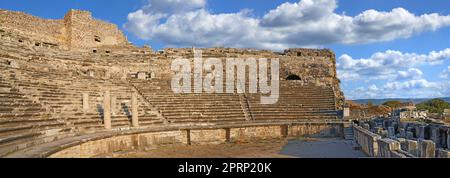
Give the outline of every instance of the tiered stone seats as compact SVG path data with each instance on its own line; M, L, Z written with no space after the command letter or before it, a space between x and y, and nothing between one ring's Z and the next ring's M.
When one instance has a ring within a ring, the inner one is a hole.
M100 80L86 77L86 78L81 77L73 79L66 79L57 74L40 72L35 72L15 70L16 74L21 79L15 81L21 89L31 94L31 96L38 99L40 103L49 107L51 113L55 114L68 119L69 121L73 121L75 125L86 125L86 123L98 123L92 127L96 127L101 128L102 115L103 95L104 89L109 89L112 96L116 97L117 102L115 107L116 113L113 114L112 121L113 126L129 126L130 114L127 108L131 108L130 104L132 89L127 82ZM140 115L144 124L151 123L149 119L156 115L148 114L145 104L141 99L140 111ZM82 97L83 93L89 93L89 101L91 109L89 113L83 113L82 108Z
M162 115L168 119L172 123L192 123L196 124L207 123L221 123L226 122L231 123L236 122L245 121L245 116L240 103L239 95L235 94L209 94L205 93L197 94L175 94L170 88L170 81L164 80L158 80L145 81L133 80L132 82L145 97L151 103L161 111Z
M13 69L3 65L0 65L2 72L0 84L0 156L21 149L34 145L87 132L95 132L104 130L103 121L103 92L105 87L110 88L111 96L116 97L115 113L112 116L112 124L113 128L131 127L131 99L132 87L125 81L104 81L86 77L73 79L63 77L63 75L49 72L28 71L19 69ZM163 121L157 118L156 114L148 109L148 105L142 98L138 98L139 102L139 116L140 126L148 126L158 124L162 124ZM83 93L89 93L90 107L93 108L86 113L82 111L82 97Z
M288 120L321 119L336 119L337 115L335 105L333 89L328 87L309 86L307 85L303 86L294 81L280 81L280 89L278 101L276 104L263 105L260 101L261 94L247 94L247 98L249 101L250 111L254 120Z
M62 127L66 124L60 122L56 119L51 119L50 116L42 106L41 104L34 102L25 95L8 83L4 78L0 76L0 155L9 151L14 150L28 143L27 141L32 141L41 136L44 135L44 131Z

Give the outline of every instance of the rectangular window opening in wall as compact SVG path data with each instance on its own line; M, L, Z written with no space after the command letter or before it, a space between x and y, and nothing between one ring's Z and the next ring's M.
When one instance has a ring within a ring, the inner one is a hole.
M94 36L94 41L97 42L101 42L101 38L98 36Z

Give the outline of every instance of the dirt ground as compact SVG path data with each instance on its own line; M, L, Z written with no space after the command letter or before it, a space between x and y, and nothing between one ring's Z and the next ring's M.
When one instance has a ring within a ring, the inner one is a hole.
M237 143L212 144L208 145L174 145L160 146L141 151L137 151L122 153L115 153L112 155L102 155L97 157L133 158L291 158L302 157L306 158L310 157L315 158L363 157L365 156L361 151L352 149L352 144L348 141L340 139L324 139L302 138L297 138L295 139L291 139L263 140L255 142Z

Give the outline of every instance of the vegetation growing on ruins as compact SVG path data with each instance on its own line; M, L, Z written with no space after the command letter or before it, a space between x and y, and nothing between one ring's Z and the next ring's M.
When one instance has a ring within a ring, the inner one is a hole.
M387 101L382 104L383 105L388 106L392 108L396 108L400 107L402 103L400 101L394 100L390 100L392 101Z
M450 109L450 103L443 101L445 100L439 99L434 99L424 102L421 103L416 106L418 110L427 110L431 113L443 113L444 109Z

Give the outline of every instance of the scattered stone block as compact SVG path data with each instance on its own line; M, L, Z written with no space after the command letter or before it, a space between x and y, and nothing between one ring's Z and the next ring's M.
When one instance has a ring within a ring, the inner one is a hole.
M409 139L414 139L414 133L409 131L407 132L406 133L406 138Z
M87 71L87 75L90 77L95 77L95 71L90 69Z
M137 75L137 79L142 80L146 80L147 78L147 73L145 72L138 72Z
M406 136L406 132L404 128L400 128L399 131L398 137L405 138Z
M395 128L393 127L388 127L388 131L387 129L388 133L388 137L391 138L395 138L396 137L395 132Z
M401 142L401 149L407 151L409 153L410 153L415 156L419 156L418 153L418 142L414 140L410 140L406 139L405 140L404 142Z
M399 157L394 155L397 155L393 152L397 152L395 151L400 150L400 142L387 138L383 139L378 140L378 156L381 157Z
M20 66L17 61L13 60L9 60L11 61L8 61L8 63L11 68L15 68L16 69L20 68Z
M438 149L437 148L436 153L437 157L442 158L450 158L450 150Z
M435 151L436 147L434 142L430 140L419 140L419 153L420 157L425 158L434 158L435 156Z
M83 112L85 113L89 112L90 107L89 104L89 94L87 93L83 93L83 101L82 99L83 103Z

